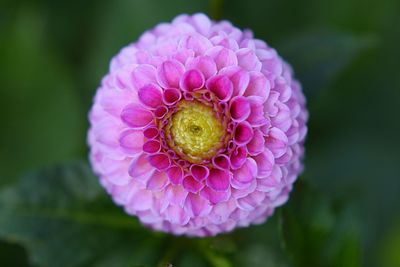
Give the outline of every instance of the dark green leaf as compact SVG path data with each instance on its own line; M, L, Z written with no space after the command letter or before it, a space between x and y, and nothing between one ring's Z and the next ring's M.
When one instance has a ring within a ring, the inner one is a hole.
M143 229L135 219L126 215L111 202L99 185L97 180L85 164L77 162L64 166L59 166L47 169L35 174L27 175L17 184L0 191L0 236L6 240L23 244L29 252L32 262L45 266L81 266L87 264L102 266L127 266L131 264L151 264L161 239Z

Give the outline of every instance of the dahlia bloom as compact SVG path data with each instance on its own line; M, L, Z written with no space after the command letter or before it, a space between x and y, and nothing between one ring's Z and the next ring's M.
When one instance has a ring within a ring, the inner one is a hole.
M214 22L203 14L177 16L171 23L162 23L142 35L137 42L126 46L112 59L109 72L103 79L97 91L90 114L91 127L88 136L91 163L101 183L117 204L123 206L127 213L138 217L142 223L154 229L172 233L193 236L209 236L241 227L264 222L273 213L275 208L286 202L295 180L302 170L302 161L308 114L299 82L294 79L291 67L279 57L276 51L261 40L254 39L251 31L242 31L226 21Z

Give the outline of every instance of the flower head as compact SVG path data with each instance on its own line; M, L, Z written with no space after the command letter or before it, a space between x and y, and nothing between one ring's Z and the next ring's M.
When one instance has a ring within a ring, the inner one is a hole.
M125 47L112 60L109 73L104 77L95 97L90 116L89 142L91 150L91 162L103 185L117 204L122 205L129 214L137 216L143 224L158 230L179 234L198 236L214 235L254 223L263 223L273 212L276 207L285 203L294 182L302 169L303 145L307 129L306 124L308 115L300 85L294 78L290 66L279 57L276 51L260 40L253 38L251 31L242 31L226 21L214 22L202 14L177 16L171 23L162 23L142 35L138 41Z

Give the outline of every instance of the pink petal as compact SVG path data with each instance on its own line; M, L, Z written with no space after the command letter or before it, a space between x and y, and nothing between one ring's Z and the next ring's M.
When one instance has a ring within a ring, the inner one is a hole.
M155 108L161 104L162 102L162 96L161 89L158 85L154 84L147 84L139 89L138 94L140 101L146 106L151 108Z
M240 146L242 147L239 147L231 154L230 159L231 165L233 169L236 169L242 166L244 163L247 156L247 151L245 147L244 146Z
M203 87L205 83L205 79L203 73L196 69L192 69L184 73L180 82L180 86L183 90L190 91L195 91L195 90L203 88Z
M279 93L275 91L271 91L269 96L264 104L264 113L268 116L276 116L277 112L278 114L278 109L276 106L277 102L278 104Z
M250 114L251 109L250 108L250 104L248 100L245 97L241 96L235 96L230 102L230 113L233 120L237 122L240 122L246 119Z
M253 130L252 128L248 122L245 121L238 124L237 125L235 129L234 137L234 141L239 145L243 145L249 143L251 140L253 136Z
M148 178L153 174L154 170L154 169L150 164L145 154L143 154L133 160L129 167L128 172L130 176L136 179L138 179L142 181L147 181Z
M207 179L207 185L214 190L219 192L221 191L225 191L229 188L230 182L230 176L229 171L219 170L221 169L212 169Z
M252 70L260 71L262 66L262 64L258 58L257 57L253 49L247 48L241 48L243 49L239 49L236 53L238 61L238 65L249 71Z
M131 199L131 202L129 206L136 211L141 211L148 210L152 208L153 201L153 197L151 192L147 190L140 190L142 191L138 191L136 194L135 193Z
M265 145L269 148L275 157L278 158L280 157L286 152L288 143L288 139L284 132L277 128L274 127L270 129L269 134L266 139Z
M286 132L290 127L292 125L291 112L288 107L288 106L280 102L278 102L276 106L278 107L278 112L275 117L271 117L271 122L272 126L276 127L280 129L284 132Z
M212 47L212 43L205 37L200 34L190 34L180 39L179 46L184 47L186 48L194 51L195 55L203 55L206 51Z
M205 216L211 212L212 207L206 199L198 194L189 193L187 199L186 197L185 207L186 211L193 217L196 217Z
M237 66L231 66L229 67L224 68L218 73L221 75L228 76L231 81L233 85L233 95L236 96L242 96L245 91L249 83L250 77L247 71Z
M241 183L250 183L256 177L257 173L257 163L251 158L247 158L246 161L240 169L236 170L233 174L233 178Z
M182 183L183 177L183 171L181 167L177 166L172 166L166 170L168 177L172 184L177 185Z
M276 165L274 165L269 175L261 179L257 179L257 190L263 192L268 192L280 187L281 186L283 174L280 167Z
M161 172L155 171L148 181L147 182L147 189L155 191L160 191L166 187L167 186L169 181L167 175L163 172Z
M229 169L231 164L230 165L230 160L228 156L224 154L222 154L213 158L213 163L215 166L216 167L220 169Z
M171 164L170 160L168 156L162 153L158 153L158 154L151 155L149 156L149 160L150 164L159 170L164 170L168 168Z
M102 90L100 94L98 94L99 96L99 102L103 109L110 114L114 115L115 116L119 116L123 108L124 107L130 103L134 102L138 99L137 98L136 92L135 92L131 90L112 89L108 90Z
M134 104L129 104L131 105L126 106L121 113L121 118L124 123L133 128L137 128L139 129L144 127L151 123L153 119L153 114L145 108L138 106Z
M155 83L157 82L156 77L156 71L155 67L151 65L141 64L133 70L131 79L132 77L132 82L137 91L138 90L144 86L150 83Z
M270 84L266 77L261 73L259 72L250 72L250 81L246 90L244 93L245 96L258 96L263 100L261 101L265 101L269 95L270 91Z
M231 194L231 192L232 191L228 190L222 192L218 192L209 187L204 187L202 191L200 192L201 196L202 196L207 199L213 204L215 204L223 202L228 200Z
M119 138L119 143L124 152L131 154L136 154L141 152L144 141L143 131L137 131L139 130L128 129L121 133L120 137Z
M214 61L211 57L207 56L200 56L193 59L189 59L187 63L186 64L187 69L196 69L200 71L204 76L206 80L217 73L217 69L216 65Z
M265 118L264 113L264 104L263 100L259 97L255 96L253 96L246 98L249 100L250 104L251 111L249 116L247 120L252 126L259 127L268 123L268 120Z
M193 164L190 168L190 171L193 177L198 181L202 181L206 178L208 177L209 173L209 169L206 167L201 165L197 165Z
M166 221L167 220L173 224L180 225L185 225L189 222L190 218L190 216L181 208L177 206L169 206L166 211L165 213L166 217ZM176 226L174 230L176 231L176 229L179 229Z
M184 188L190 192L192 193L196 193L200 191L204 186L204 184L196 180L193 176L189 175L184 178L182 183Z
M163 96L163 102L167 105L172 105L174 104L180 100L182 95L181 94L180 90L172 88L165 90Z
M263 133L259 130L257 128L254 132L253 138L252 139L247 145L247 149L250 155L254 156L260 154L264 149L264 144L265 142Z
M233 86L231 81L225 76L214 76L207 81L206 87L217 96L218 99L222 102L228 101L232 95L233 91Z
M198 33L199 31L202 35L207 36L211 28L212 24L211 20L205 15L201 13L197 13L199 14L195 14L191 17L192 21L192 25L197 29Z
M221 46L215 46L207 51L205 55L209 56L214 59L218 69L221 69L227 66L236 66L238 63L238 61L235 53L231 50Z
M157 71L157 78L160 85L164 88L179 88L179 82L185 70L184 66L178 61L176 60L169 60L164 62L159 66L159 67Z
M189 192L186 190L181 186L175 186L171 185L167 187L166 192L166 201L170 203L179 207L184 207L184 204L186 199Z
M253 158L257 162L258 168L258 172L257 176L260 177L265 177L269 175L272 171L275 162L274 160L274 156L270 150L266 149L260 154Z
M143 151L147 153L153 154L159 152L161 148L161 145L159 141L155 140L148 140L147 142L143 144Z

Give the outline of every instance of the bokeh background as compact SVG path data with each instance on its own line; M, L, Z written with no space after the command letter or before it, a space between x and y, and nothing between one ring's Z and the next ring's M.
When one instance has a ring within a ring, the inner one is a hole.
M161 0L33 0L0 0L0 266L214 266L219 267L242 266L361 266L400 267L400 2L396 0L307 0L303 1L275 0L217 0L207 1ZM86 132L88 127L87 114L96 88L108 68L109 60L123 46L137 39L143 31L162 21L169 21L178 14L204 12L216 19L228 19L241 28L252 28L257 37L265 40L292 64L304 88L311 116L307 143L306 170L297 183L288 204L278 210L267 223L213 238L191 239L148 231L113 205L87 166Z

